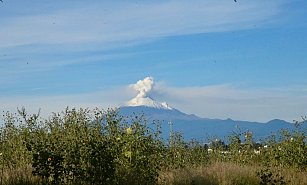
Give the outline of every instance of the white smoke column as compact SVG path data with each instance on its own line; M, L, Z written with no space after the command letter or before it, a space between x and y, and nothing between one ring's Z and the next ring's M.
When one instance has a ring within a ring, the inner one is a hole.
M153 77L147 77L142 80L137 81L137 83L132 85L133 89L137 91L138 93L137 98L142 98L147 97L148 93L152 90L154 84L154 80Z

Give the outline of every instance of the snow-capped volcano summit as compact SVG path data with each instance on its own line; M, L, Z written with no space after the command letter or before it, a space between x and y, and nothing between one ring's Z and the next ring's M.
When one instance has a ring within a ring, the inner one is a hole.
M154 100L150 97L138 97L138 96L134 98L127 103L127 106L143 106L155 108L160 109L164 109L171 110L174 109L165 102L160 103L160 102Z

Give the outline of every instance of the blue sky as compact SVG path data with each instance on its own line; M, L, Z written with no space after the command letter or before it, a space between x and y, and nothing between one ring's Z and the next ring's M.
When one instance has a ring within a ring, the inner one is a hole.
M5 0L0 6L0 109L14 111L18 107L25 106L32 113L42 107L42 113L46 115L53 111L61 111L65 107L118 107L135 96L135 92L128 85L151 75L155 80L155 87L152 92L152 97L160 101L166 101L173 106L185 112L211 118L226 118L261 121L277 118L288 120L298 119L307 114L307 2L303 0L239 1L223 0L219 1L207 0L183 1L179 0L149 1L91 1L33 0L23 1Z

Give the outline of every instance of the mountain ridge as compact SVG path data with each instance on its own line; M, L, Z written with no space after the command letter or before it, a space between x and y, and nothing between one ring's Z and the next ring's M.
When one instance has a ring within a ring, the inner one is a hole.
M162 130L162 134L164 138L168 138L170 130L170 124L172 124L173 131L179 132L183 133L185 139L198 139L205 140L212 137L225 138L232 134L236 132L252 132L255 139L258 140L264 139L272 135L277 135L281 129L295 130L296 128L294 124L280 119L273 119L267 122L248 121L234 120L229 118L227 119L219 119L203 118L196 116L192 114L188 114L184 113L179 110L172 108L171 110L167 109L158 109L158 108L141 105L142 106L123 106L119 108L120 115L125 116L130 116L134 114L140 114L144 115L147 119L152 121L157 120L161 122ZM302 126L305 130L307 128L307 124L303 124Z

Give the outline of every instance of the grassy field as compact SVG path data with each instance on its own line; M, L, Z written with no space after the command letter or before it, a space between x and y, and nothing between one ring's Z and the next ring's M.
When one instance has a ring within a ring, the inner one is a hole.
M210 185L247 185L245 184L254 185L259 185L261 181L260 176L256 174L264 167L259 166L243 165L231 163L217 162L206 166L202 166L195 168L186 168L162 172L160 176L159 184L186 185L201 185L205 184ZM302 185L307 184L307 173L302 171L298 171L295 169L271 168L270 170L275 177L272 177L272 180L276 180L276 183L267 182L263 184L282 184L283 181L285 184L294 185ZM282 180L279 178L281 177L285 178ZM278 176L276 179L276 174Z
M256 174L263 168L260 166L255 166L235 164L234 163L216 162L205 166L193 167L187 167L179 169L175 169L166 171L161 171L157 183L159 185L248 185L259 185L261 181L260 177ZM307 173L304 171L298 171L295 169L271 168L271 171L275 177L272 177L272 180L277 179L277 181L272 183L268 182L266 184L283 184L294 185L303 185L307 184ZM6 171L3 173L2 180L2 184L8 184L6 185L17 184L23 185L27 184L32 185L44 184L48 184L48 182L43 183L40 178L32 175L30 166L26 167L28 168L18 170ZM284 177L281 182L280 177ZM82 184L91 184L89 183L79 183ZM72 183L70 184L76 184L76 182ZM276 179L276 174L278 176Z
M291 184L303 185L307 183L307 152L305 131L300 129L298 121L297 129L292 131L286 130L281 131L279 136L273 136L260 143L254 143L252 132L235 133L229 136L228 141L223 141L217 138L205 145L197 141L185 141L180 133L170 133L170 139L166 142L161 138L160 123L154 123L156 129L150 129L148 121L142 116L137 116L126 118L119 116L115 110L108 110L66 109L62 113L53 115L48 119L41 118L37 115L28 115L23 108L18 113L14 114L8 112L4 113L4 124L0 131L1 142L0 147L0 184L85 184L159 184L190 185L205 184L212 185L221 184L225 185L240 184Z

